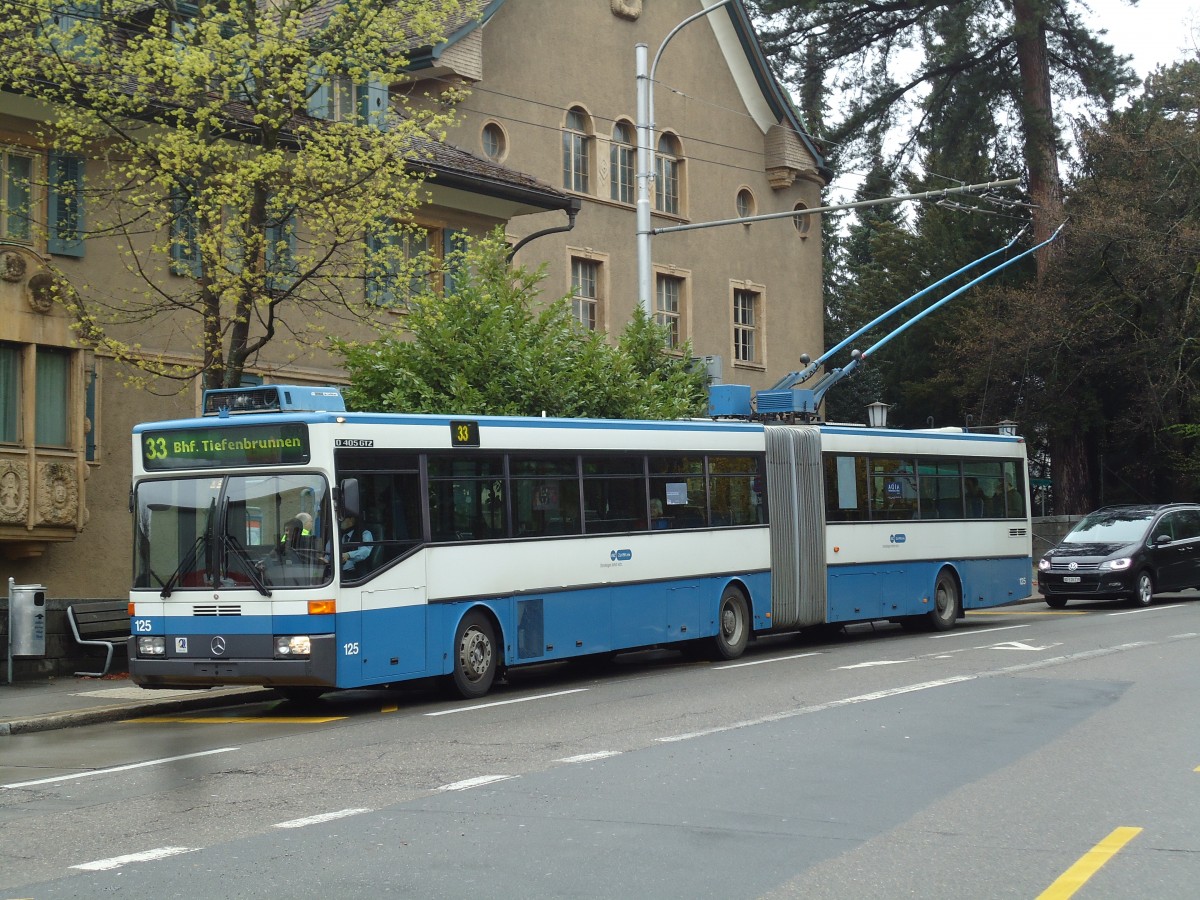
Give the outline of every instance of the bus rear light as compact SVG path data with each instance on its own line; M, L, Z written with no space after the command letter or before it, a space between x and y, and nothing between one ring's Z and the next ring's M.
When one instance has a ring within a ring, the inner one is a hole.
M286 658L307 657L311 655L311 638L306 635L297 635L293 636L276 636L274 640L274 658Z
M332 599L326 600L314 600L308 601L308 613L311 615L328 614L334 614L336 611L336 601Z
M161 656L165 655L165 638L161 636L139 636L137 640L137 650L139 656Z
M128 614L131 618L136 615L135 610L135 603L131 601L128 604Z

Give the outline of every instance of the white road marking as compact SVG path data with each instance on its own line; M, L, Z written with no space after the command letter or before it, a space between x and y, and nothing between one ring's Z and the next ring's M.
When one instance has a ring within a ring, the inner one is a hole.
M952 637L971 636L990 632L1020 628L1030 627L1030 623L1008 626L999 626L990 628L963 630L952 630L948 632L934 635L929 635L930 639L939 639Z
M766 664L771 663L797 659L818 655L820 655L819 651L808 652L781 657L721 665L711 667L714 671Z
M656 738L656 742L677 742L752 726L781 721L801 715L823 711L840 707L928 689L971 680L981 676L969 675L905 686L870 693L772 714L755 719L674 736Z
M559 763L578 763L595 761L615 756L620 755L620 751L600 751L554 760Z
M1164 610L1182 607L1185 604L1174 604L1163 606L1152 606L1118 612L1108 613L1109 616L1119 616L1153 611Z
M1044 651L1056 646L1060 646L1062 642L1056 642L1049 645L1041 646L1030 645L1019 641L1010 641L979 647L975 649L1008 650Z
M217 749L170 757L102 769L23 782L5 784L0 786L6 789L22 788L77 779L81 778L114 773L140 768L235 751L241 748L235 747L226 747Z
M131 863L152 861L190 852L195 852L198 848L174 847L163 847L155 849L72 866L71 868L90 871L104 871L114 869L126 864Z
M441 786L436 789L440 792L459 791L515 778L517 776L511 775L485 775Z
M915 661L914 657L900 660L883 660L871 661L839 667L836 667L841 670L846 670L875 667L902 664Z
M353 808L319 814L274 824L274 828L289 829L298 828L330 821L346 817L374 811L369 808Z
M1160 642L1133 642L1105 648L1100 648L1069 655L1055 657L978 673L899 687L770 714L762 717L684 734L656 738L656 742L677 742L743 728L782 721L799 716L910 693L918 692L989 677L1009 675L1049 668L1066 663L1086 660L1154 645Z
M539 695L492 702L463 707L458 707L424 714L428 717L435 717L474 711L507 705L545 699L584 692L590 689L581 688L561 691Z

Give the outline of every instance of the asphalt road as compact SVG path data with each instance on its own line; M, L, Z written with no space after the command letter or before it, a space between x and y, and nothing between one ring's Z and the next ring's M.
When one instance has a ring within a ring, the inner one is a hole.
M478 703L453 700L422 684L398 692L351 692L306 707L272 703L7 738L0 745L0 897L325 897L334 896L461 897L968 898L972 897L1193 898L1200 880L1200 721L1193 712L1199 685L1200 595L1186 594L1144 610L1101 603L1054 612L1039 604L972 616L946 635L909 634L891 626L854 628L836 637L761 639L736 663L690 662L666 650L628 655L597 671L556 665L521 672Z

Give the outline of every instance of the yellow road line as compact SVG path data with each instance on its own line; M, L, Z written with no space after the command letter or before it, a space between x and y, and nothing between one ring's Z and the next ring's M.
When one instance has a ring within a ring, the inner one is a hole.
M390 713L398 711L398 705L389 705L391 706L386 706L381 709L381 713Z
M1144 829L1138 827L1118 827L1083 856L1039 896L1037 900L1063 900L1070 897L1119 851Z
M157 716L155 717L145 717L127 721L134 722L208 724L319 724L341 720L349 717L343 716L309 717L262 717L258 718L233 716L227 717L193 717L181 716L175 717Z

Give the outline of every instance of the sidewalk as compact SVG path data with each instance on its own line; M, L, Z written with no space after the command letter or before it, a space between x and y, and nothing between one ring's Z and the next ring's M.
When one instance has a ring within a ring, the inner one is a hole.
M0 684L0 740L6 735L51 730L166 713L269 700L280 697L272 689L259 687L232 687L203 690L147 690L134 685L124 673L99 678L70 676Z

